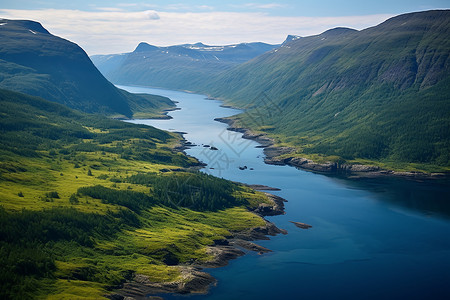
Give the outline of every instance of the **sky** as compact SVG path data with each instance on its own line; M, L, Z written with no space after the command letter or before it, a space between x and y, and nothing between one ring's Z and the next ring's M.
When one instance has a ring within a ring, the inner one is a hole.
M395 15L411 12L435 9L450 9L450 0L381 0L373 1L351 0L317 0L311 1L295 0L184 0L125 1L121 0L0 0L0 18L13 19L25 19L37 21L53 34L77 43L90 55L132 52L141 41L154 45L161 46L201 42L212 45L222 45L257 41L275 44L282 43L288 34L304 36L314 35L335 27L347 27L359 30L376 25Z

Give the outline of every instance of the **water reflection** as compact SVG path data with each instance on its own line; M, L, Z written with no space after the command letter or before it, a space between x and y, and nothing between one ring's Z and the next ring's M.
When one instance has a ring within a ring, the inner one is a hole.
M408 210L418 212L430 216L436 216L446 218L450 218L450 179L440 178L442 179L414 179L390 177L370 178L340 178L333 175L332 180L351 189L365 190L375 194L376 199Z

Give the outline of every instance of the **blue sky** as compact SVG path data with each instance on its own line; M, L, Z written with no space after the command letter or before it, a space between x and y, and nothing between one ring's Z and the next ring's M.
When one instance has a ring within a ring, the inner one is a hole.
M450 4L448 0L380 0L376 1L346 0L339 1L333 0L319 0L315 1L295 0L251 0L247 1L237 0L226 0L222 1L200 0L189 1L173 0L140 1L108 0L76 0L72 1L44 0L2 0L1 8L22 9L75 9L87 11L92 11L103 8L118 8L133 11L152 9L162 9L168 11L180 11L201 12L214 10L219 11L236 12L234 11L248 12L262 11L272 15L283 16L341 16L375 14L399 14L408 12L438 8L448 8Z
M175 0L138 1L110 0L78 0L68 1L46 0L2 0L0 4L0 18L21 19L30 19L40 22L52 33L76 42L90 54L118 53L132 51L141 40L156 45L170 45L184 43L193 43L201 41L208 44L229 44L242 42L261 41L271 43L281 43L289 33L304 36L317 34L334 27L351 27L359 30L376 25L393 16L404 13L441 8L446 9L450 8L450 0L385 0L369 1L343 0L339 1L323 0L308 1L272 0L230 0L226 1L200 0L187 1Z

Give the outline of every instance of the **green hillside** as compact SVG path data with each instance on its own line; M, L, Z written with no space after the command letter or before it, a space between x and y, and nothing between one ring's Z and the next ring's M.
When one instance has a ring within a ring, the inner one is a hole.
M85 114L39 98L0 89L0 266L0 299L102 299L138 274L155 283L173 282L186 285L193 277L186 277L189 267L177 264L208 261L214 257L206 251L217 240L222 240L232 232L265 225L264 219L247 210L267 200L265 196L246 187L184 168L199 164L196 160L172 149L180 142L180 136L147 126L131 124L96 115Z
M392 169L437 171L450 170L450 38L450 10L424 12L401 15L388 20L377 26L360 31L342 28L333 29L316 36L305 37L286 43L281 47L221 74L218 78L206 83L199 89L236 106L249 108L248 112L237 117L241 125L274 138L279 145L295 146L297 156L312 158L317 161L343 161L376 164Z
M0 19L0 36L0 88L3 88L45 98L86 112L106 114L115 117L132 117L135 112L143 112L151 116L161 115L162 110L173 107L173 103L166 98L153 96L136 96L117 88L105 79L92 63L86 53L77 45L64 39L52 35L37 22Z

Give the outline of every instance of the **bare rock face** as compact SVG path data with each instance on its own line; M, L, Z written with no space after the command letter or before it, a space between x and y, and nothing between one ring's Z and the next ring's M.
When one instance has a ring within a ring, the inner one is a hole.
M256 213L262 216L271 216L285 214L284 207L284 202L288 202L286 200L278 196L267 193L265 193L268 198L272 201L272 204L264 203L259 204L259 206L253 211Z
M301 167L301 168L315 171L324 172L333 172L337 170L337 165L338 164L329 162L320 164L316 163L311 160L303 158L290 158L292 159L287 159L285 162L290 165L297 167Z
M235 259L246 254L243 251L231 245L218 245L207 248L207 253L215 258L207 262L203 262L195 266L205 268L215 268L225 266L227 265L229 260Z
M278 147L270 146L265 148L264 149L264 154L268 157L273 157L282 155L290 153L291 153L296 149L289 147Z
M235 239L231 241L231 244L245 249L251 251L257 252L260 254L271 252L272 252L272 250L256 244L252 242L239 239Z
M359 164L347 165L349 164L345 164L340 166L341 169L353 172L373 172L380 171L380 168L376 166L363 165Z
M177 281L165 283L156 283L151 281L148 276L140 274L136 274L132 281L125 283L123 288L120 290L120 294L115 294L109 297L112 299L121 299L125 300L134 299L163 299L159 297L152 296L153 298L146 297L150 294L173 293L187 294L191 293L202 294L206 293L211 285L216 283L216 280L210 274L200 271L193 267L184 266L180 266L181 274L181 278Z

